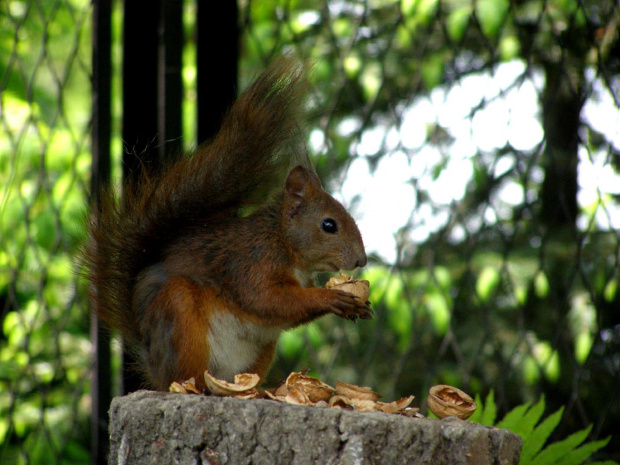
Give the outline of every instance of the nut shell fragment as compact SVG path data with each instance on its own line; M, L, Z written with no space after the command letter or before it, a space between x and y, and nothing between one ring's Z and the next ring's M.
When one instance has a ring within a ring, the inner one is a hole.
M387 403L381 402L377 402L378 409L386 413L399 413L404 410L410 405L414 398L412 394L411 396L407 397L391 402Z
M308 405L312 404L306 393L299 389L291 389L285 397L285 402L291 404L304 405Z
M343 395L335 395L330 398L328 403L329 407L332 407L346 409L354 409L353 402L347 397Z
M419 413L419 408L412 407L408 407L403 410L396 412L398 414L402 416L405 416L413 418L423 418L423 415Z
M260 382L260 377L256 374L251 374L247 373L236 375L233 383L218 379L214 377L207 371L205 371L204 375L207 388L211 393L217 396L253 397L257 396L257 392L255 388Z
M286 383L284 384L283 384L276 389L274 393L275 396L284 397L288 394L289 390L289 389Z
M370 387L363 387L351 384L340 382L336 382L336 391L338 395L344 396L351 399L364 400L369 400L375 402L381 397L378 393L374 392Z
M173 381L169 387L169 392L176 393L182 393L187 394L188 390L183 387L182 384L175 381L174 383Z
M297 389L303 392L308 398L310 402L315 403L321 401L327 401L336 391L334 388L325 383L324 383L317 379L307 375L303 372L293 372L288 377L284 385L289 391ZM279 389L275 394L280 394Z
M463 420L469 418L475 411L477 406L473 399L466 393L459 389L448 385L438 385L432 387L429 391L429 396L427 401L429 409L439 418L444 418L450 416L455 416Z
M186 393L202 394L200 390L196 386L195 382L195 378L191 378L181 383L174 381L169 387L169 391L175 393L183 393L188 394Z
M356 410L362 412L375 411L379 410L379 406L377 402L370 400L364 400L358 399L352 398L354 399L350 399L352 403Z
M265 389L257 389L260 379L257 374L245 373L236 375L233 382L215 378L208 370L204 372L206 389L202 390L197 388L195 378L191 378L183 382L174 382L168 387L171 392L179 393L212 394L218 396L228 396L243 399L262 398L290 404L347 409L362 412L370 412L374 411L420 418L419 409L410 407L414 395L391 402L383 402L377 401L381 396L370 388L342 382L337 382L334 388L316 378L307 375L308 370L300 372L292 372L285 381L276 387ZM457 407L467 408L469 397L457 389L449 386L435 386L440 389L437 393L439 401L450 402ZM435 399L429 401L429 407L433 403ZM458 414L451 412L443 416Z

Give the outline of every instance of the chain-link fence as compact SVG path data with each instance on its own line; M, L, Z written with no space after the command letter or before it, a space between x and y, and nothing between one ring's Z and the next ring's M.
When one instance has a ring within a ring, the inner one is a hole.
M51 463L49 458L62 457L65 463L89 460L87 423L90 412L89 387L90 348L84 299L78 294L73 264L76 248L83 234L81 223L87 196L87 180L90 162L90 7L88 2L64 2L6 1L0 5L0 168L0 345L0 463Z
M364 276L370 281L375 320L354 325L329 318L283 336L269 382L273 383L293 369L312 368L325 382L348 381L372 386L387 398L414 393L420 407L431 384L452 384L483 397L493 388L500 411L545 395L549 412L565 407L558 434L562 436L593 423L592 438L602 438L620 430L620 233L620 155L620 10L613 0L502 1L498 0L311 1L240 2L241 83L246 84L272 59L288 49L314 61L308 142L321 178L357 217L372 259ZM88 418L90 414L88 308L74 273L73 258L82 238L82 214L87 205L90 156L90 4L76 0L64 2L8 1L0 4L1 55L0 104L0 463L88 462ZM183 65L188 107L193 107L191 52ZM192 27L196 4L184 2L186 30ZM616 434L604 453L618 460L620 435ZM115 134L113 151L122 152L120 136Z

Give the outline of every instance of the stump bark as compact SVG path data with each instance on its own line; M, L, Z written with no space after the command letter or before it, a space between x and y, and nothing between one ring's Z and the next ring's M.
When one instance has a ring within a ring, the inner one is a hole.
M376 412L371 413L282 404L267 400L247 400L143 391L113 399L110 412L110 435L111 439L110 464L297 464L434 464L518 465L522 443L521 438L510 431L487 427L456 419L435 420L426 418L410 418Z

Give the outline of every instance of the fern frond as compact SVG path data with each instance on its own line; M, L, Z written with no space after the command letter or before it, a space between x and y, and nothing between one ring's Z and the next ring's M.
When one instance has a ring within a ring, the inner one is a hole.
M536 456L532 462L532 465L556 465L566 457L587 438L593 426L591 425L584 429L572 434L563 440L553 443L547 447Z
M531 465L533 457L540 452L548 438L555 429L561 420L564 408L563 407L548 417L534 429L530 435L526 438L522 437L524 442L521 456L520 465Z
M612 437L608 437L604 439L587 443L573 451L563 459L558 462L557 461L557 465L581 465L587 459L592 456L595 452L604 447L605 447L611 438Z
M494 392L492 389L483 403L480 396L477 393L474 400L476 403L477 409L469 419L472 422L481 424L485 426L494 426L495 424L497 413L497 408L494 399Z
M491 426L495 424L497 413L497 408L494 399L494 392L495 391L491 390L488 395L485 402L485 406L483 410L481 418L480 423L484 425Z
M523 447L520 459L520 465L580 465L590 458L593 454L607 445L611 437L582 444L586 440L592 429L592 425L544 448L545 444L562 419L564 406L538 424L543 415L545 408L545 399L543 395L539 402L533 405L529 403L516 407L505 416L496 426L500 428L507 429L521 436L523 440ZM495 420L497 409L494 398L494 392L490 391L484 403L478 394L475 400L479 408L471 418L472 421L488 426L492 426ZM620 465L617 461L601 461L588 464L590 465Z
M515 407L514 409L507 413L505 417L495 426L506 429L516 432L519 428L520 423L522 422L525 415L531 404L529 401L528 403Z

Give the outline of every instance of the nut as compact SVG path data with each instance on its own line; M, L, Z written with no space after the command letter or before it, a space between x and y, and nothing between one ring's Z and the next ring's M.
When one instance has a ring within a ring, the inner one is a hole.
M466 393L457 388L447 385L438 385L432 387L429 391L429 396L427 401L429 409L439 418L444 418L450 416L455 416L463 420L469 418L476 410L476 404L470 396Z
M344 273L339 273L339 276L335 277L331 277L326 284L325 288L332 288L333 286L342 284L351 281L353 281L353 277L352 275L348 275Z
M354 295L365 303L368 299L369 295L369 281L365 280L354 280L352 276L341 273L338 277L333 277L328 280L325 287L329 289L337 289Z

